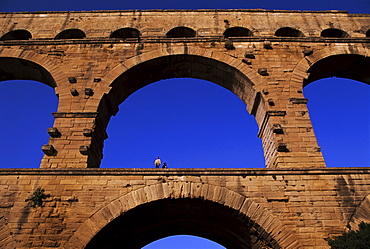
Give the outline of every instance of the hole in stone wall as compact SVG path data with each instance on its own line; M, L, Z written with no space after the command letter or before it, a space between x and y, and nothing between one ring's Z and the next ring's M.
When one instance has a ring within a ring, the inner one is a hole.
M53 126L54 119L52 115L57 109L57 98L55 94L54 89L38 82L25 80L0 81L0 135L2 144L0 152L0 168L39 168L41 160L44 154L41 149L43 144L47 144L49 139L48 128Z
M327 166L332 167L340 166L341 167L349 167L354 166L361 167L370 166L370 116L369 112L370 108L370 86L360 82L348 79L334 78L326 78L311 83L304 88L305 97L309 99L308 106L310 115L319 145L321 147Z
M69 29L61 32L54 38L57 39L81 39L86 37L85 33L82 30L78 29Z
M140 37L140 33L137 29L131 28L121 28L123 29L119 29L111 33L110 38L120 38L124 39L129 38L138 38Z
M14 30L7 33L0 38L0 41L9 40L27 40L32 38L32 36L30 32L26 30Z
M191 37L195 37L196 35L196 31L190 28L186 27L177 27L172 29L166 34L167 39L168 38L176 38Z
M101 166L103 168L154 168L154 160L156 156L160 156L163 162L167 162L169 168L248 168L265 167L261 140L257 138L258 128L254 117L245 110L245 105L239 98L229 91L213 83L201 80L181 78L161 81L147 86L134 93L120 105L120 111L110 121L107 131L109 137L104 144L104 155Z
M284 37L302 37L305 35L302 32L296 29L288 27L284 27L279 29L275 32L275 36Z
M248 29L243 27L231 27L233 28L228 28L223 34L225 38L232 37L242 37L253 36L252 32Z
M332 28L328 28L330 29L326 29L321 32L321 37L334 38L347 38L351 37L344 31L339 29Z

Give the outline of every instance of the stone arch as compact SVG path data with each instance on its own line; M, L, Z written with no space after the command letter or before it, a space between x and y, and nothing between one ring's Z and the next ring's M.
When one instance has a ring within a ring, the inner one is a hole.
M279 28L275 33L275 36L282 37L304 37L304 34L299 30L294 28L288 27L281 27L283 28Z
M118 65L109 72L102 80L99 89L93 89L96 93L100 92L102 95L95 95L100 99L105 99L114 95L115 87L115 81L123 75L141 64L149 62L155 62L156 59L167 58L179 56L185 56L190 59L205 59L212 63L206 66L203 65L201 69L209 70L216 67L217 62L218 63L223 66L228 66L234 73L227 76L235 77L238 83L244 82L246 85L235 84L237 85L222 85L222 82L216 82L218 84L226 88L231 91L246 103L248 112L252 112L253 105L257 92L253 86L261 83L261 77L253 70L240 60L234 58L223 53L193 46L173 46L175 47L161 49L142 54L131 58ZM178 75L169 75L162 79L166 79L180 77L192 77L207 80L213 82L216 78L220 81L219 76L221 75L213 75L210 73L203 77L189 75L189 72L178 72ZM119 104L125 99L121 96L120 102L114 101L113 99L109 99L112 109L116 109ZM140 88L137 88L125 93L126 97ZM158 81L159 79L150 79L150 83ZM104 100L99 104L104 106ZM169 69L173 70L176 68L171 68ZM194 62L190 60L189 63ZM199 71L194 73L200 73ZM109 95L104 97L103 95Z
M0 39L0 41L11 40L27 40L32 38L32 34L29 31L20 29L21 30L13 30L3 35Z
M249 29L242 27L231 27L233 28L228 28L223 34L223 35L225 38L234 37L242 37L253 36L253 34Z
M138 38L140 37L140 33L139 30L132 28L120 28L122 29L118 29L111 33L110 38L119 38L123 39L132 38Z
M265 242L269 243L272 248L300 248L300 243L293 232L286 227L281 220L276 217L266 209L253 201L240 194L230 190L225 187L215 186L202 183L190 182L168 182L148 186L135 190L120 197L113 201L96 212L80 226L66 244L64 248L83 248L105 227L118 218L123 217L133 210L150 205L158 201L168 200L190 202L193 200L197 202L203 201L222 209L222 212L229 210L226 212L236 212L235 220L230 220L229 223L237 223L236 219L242 219L243 216L248 217L251 230L256 231L261 236L265 238ZM216 241L208 231L204 231L203 237L210 237ZM238 235L234 234L236 241L238 238L238 243L244 243ZM146 241L147 244L153 241L154 236L150 241ZM235 248L249 248L239 246ZM138 215L142 214L141 209ZM222 239L217 239L222 242ZM159 228L159 235L161 233ZM227 244L232 245L233 243ZM209 229L203 228L205 230Z
M246 103L248 113L254 114L252 110L257 93L254 88L254 84L260 82L260 76L240 60L224 54L195 47L183 46L178 46L170 48L158 50L142 54L127 60L117 66L107 75L103 78L101 82L94 91L94 97L88 100L87 105L89 105L89 101L101 100L97 110L99 114L95 123L95 129L102 134L96 136L91 140L90 151L93 151L88 156L88 162L94 162L94 167L99 166L102 156L103 143L106 136L104 134L110 118L117 113L118 107L126 98L139 89L149 84L163 79L178 78L194 78L206 80L217 84L231 91ZM128 80L134 77L136 82L131 82L128 88Z
M54 39L81 39L86 37L86 35L82 30L78 29L67 29L62 31L58 34L56 35Z
M326 77L342 77L360 81L365 83L370 84L369 70L365 68L369 66L369 57L366 56L366 51L360 47L342 46L338 47L330 47L332 48L316 51L310 51L313 52L303 58L296 66L293 70L291 77L291 86L301 91L303 87L312 82L318 79ZM311 76L315 68L325 72L318 72ZM324 66L325 63L325 68L319 68L319 66ZM347 57L351 60L346 61ZM345 73L346 69L350 72ZM339 58L341 60L334 61ZM344 63L342 66L340 62ZM359 73L357 76L355 72ZM357 69L356 66L360 66ZM326 68L328 68L326 72Z
M370 194L368 194L361 202L354 212L348 223L348 225L349 229L354 230L358 230L358 227L361 222L370 223L370 216L369 218L370 210Z
M57 66L52 63L47 57L28 50L26 51L18 49L4 49L0 51L0 59L5 63L0 63L0 69L2 73L0 79L1 81L6 80L20 79L25 80L33 80L41 82L46 84L53 88L57 89L58 83L66 79L63 71ZM1 65L6 63L6 69L1 69Z
M9 227L7 223L8 222L4 215L3 217L0 217L0 247L3 248L15 248L15 241L10 228Z
M188 27L186 27L180 26L182 27L177 27L172 29L166 33L166 37L169 38L183 38L196 37L196 31Z
M342 30L333 28L329 28L322 31L320 36L322 37L333 38L348 38L350 37L349 34Z
M370 67L370 58L361 55L353 54L345 54L343 55L333 55L325 58L313 64L308 70L309 75L304 84L306 85L310 83L319 79L331 77L335 77L351 79L365 83L370 85L370 72L368 71Z

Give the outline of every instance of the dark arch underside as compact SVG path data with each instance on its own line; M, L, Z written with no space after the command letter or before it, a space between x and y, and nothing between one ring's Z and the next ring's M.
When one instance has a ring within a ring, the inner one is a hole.
M128 96L146 85L162 80L174 78L192 78L206 80L217 84L231 91L244 101L248 91L251 91L253 83L239 71L232 67L222 62L203 57L191 55L171 55L150 60L137 65L125 72L113 81L111 85L112 89L108 96L112 104L116 107L124 101Z
M229 249L237 249L258 248L281 248L264 229L244 215L235 210L214 202L197 199L168 199L160 200L141 205L123 214L111 222L106 226L96 235L92 239L85 248L88 249L107 249L124 248L137 249L157 240L168 236L184 234L197 236L209 239L218 243Z
M46 84L52 87L56 87L56 83L51 75L46 69L39 65L33 62L21 59L16 58L0 57L0 81L11 80L32 80L41 82Z
M32 38L32 36L30 32L26 30L14 30L7 33L0 38L0 41L9 40L27 40Z
M313 64L308 71L309 75L308 79L303 83L306 85L314 81L324 78L334 77L345 78L359 81L370 85L370 58L359 55L352 55L346 54L344 55L336 55L330 56L319 61Z
M166 35L167 38L177 38L192 37L196 37L196 31L190 28L186 27L178 27L171 29Z

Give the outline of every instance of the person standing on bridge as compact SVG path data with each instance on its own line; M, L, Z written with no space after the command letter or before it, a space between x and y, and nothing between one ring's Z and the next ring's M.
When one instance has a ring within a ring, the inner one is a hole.
M156 157L155 161L154 162L155 168L159 168L161 164L161 161L159 157Z

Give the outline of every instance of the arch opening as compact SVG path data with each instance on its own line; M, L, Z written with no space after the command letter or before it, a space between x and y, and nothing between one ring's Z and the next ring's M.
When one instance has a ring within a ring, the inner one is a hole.
M126 71L114 80L110 86L112 90L104 96L98 110L100 114L97 124L102 126L99 130L106 130L111 117L118 112L118 106L124 101L133 93L142 88L152 83L165 79L190 78L204 80L214 83L230 91L242 100L243 104L252 104L254 99L255 94L253 88L253 84L246 76L236 69L222 62L207 58L193 55L172 55L157 58L139 64ZM252 138L258 140L258 164L250 167L264 167L264 160L262 150L261 141L257 138ZM102 147L97 140L95 145L93 140L91 146L98 146L94 151L98 151ZM157 125L160 126L168 120L160 119L158 123L154 123L153 126ZM182 114L184 123L189 123L186 114ZM229 167L245 167L245 165L236 164ZM201 165L193 163L191 167L202 167ZM153 123L153 120L146 120L147 125ZM162 155L150 155L150 162L153 157ZM213 133L213 139L217 139L217 135ZM176 127L170 127L170 131L176 129ZM177 143L175 140L172 144L176 147ZM224 161L223 165L227 164L228 159ZM257 135L257 128L254 123L255 129ZM232 120L228 121L221 121L232 123ZM104 156L106 162L108 157ZM151 163L146 165L152 167ZM156 137L153 133L151 137ZM158 138L158 143L160 143L160 138ZM184 167L189 167L189 165L184 165Z
M82 30L78 29L69 29L61 32L55 36L55 39L81 39L86 37L86 35Z
M370 28L366 33L366 37L370 37Z
M304 82L304 86L305 86L314 81L325 78L334 77L351 79L365 83L370 85L370 57L366 57L361 55L349 54L344 54L342 55L335 55L327 57L314 63L308 70L309 76Z
M326 29L321 32L321 37L332 38L348 38L350 37L349 34L342 30L333 28L328 28L330 29Z
M327 166L331 167L339 166L343 167L354 166L361 167L370 165L367 148L370 146L369 131L370 118L368 114L370 93L370 58L365 56L350 54L329 56L314 63L308 70L309 75L308 79L304 82L304 89L305 97L309 99L308 106L310 112L311 120L315 129L318 142L321 147ZM332 147L334 141L336 146ZM327 151L326 148L332 148Z
M0 41L11 40L27 40L32 38L32 36L30 32L26 30L13 30L3 35L0 39Z
M347 79L335 78L327 78L315 81L304 88L304 96L310 100L307 105L309 110L312 123L317 137L318 143L322 150L323 156L328 167L370 167L370 160L368 148L370 147L370 117L369 113L370 107L370 86L357 81Z
M169 38L183 38L196 37L196 31L190 28L186 27L176 27L167 32L166 37Z
M191 248L194 249L205 249L203 248L212 249L226 249L226 248L217 243L210 240L195 236L187 235L173 235L175 236L171 236L160 239L149 244L143 247L143 249L154 249L158 248L165 249L174 249L172 248L181 249Z
M0 81L11 80L32 80L41 82L51 87L56 87L56 83L50 73L43 67L33 62L27 60L16 58L4 57L0 57Z
M109 123L107 130L109 137L104 146L104 155L101 166L102 168L121 167L140 168L153 167L154 158L160 155L162 163L166 162L169 168L222 168L226 167L239 168L254 168L265 167L261 140L256 136L258 129L254 117L246 112L244 103L231 92L213 83L207 81L185 78L160 81L147 86L134 93L120 105L120 111ZM124 154L125 160L121 160Z
M233 28L228 28L223 34L223 35L225 38L234 37L242 37L253 36L253 34L249 29L242 27L231 27Z
M132 28L120 28L122 29L115 30L110 36L110 38L119 38L123 39L132 38L138 38L140 37L140 33L139 30Z
M281 27L283 28L279 28L275 33L275 36L282 37L304 37L304 34L299 30L289 27Z
M211 201L196 199L180 198L182 199L165 199L154 201L140 205L124 213L109 223L92 238L85 248L87 249L102 248L116 248L125 247L134 249L140 248L162 238L175 235L192 235L208 239L230 249L243 248L270 248L281 248L279 244L261 227L255 222L245 215L236 210L229 208L225 206Z
M1 140L3 145L0 151L0 167L5 168L39 168L41 160L44 155L41 149L42 145L48 143L49 136L46 129L53 126L54 119L51 113L57 110L58 101L53 89L39 82L27 80L12 80L0 82L0 117L2 117L0 124L0 132Z

